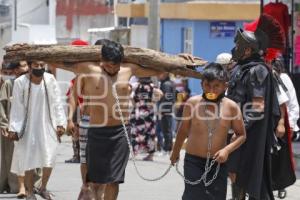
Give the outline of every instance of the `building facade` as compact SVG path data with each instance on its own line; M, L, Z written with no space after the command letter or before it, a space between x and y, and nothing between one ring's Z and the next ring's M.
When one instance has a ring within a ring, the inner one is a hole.
M214 61L218 54L224 52L230 52L234 45L234 35L237 28L242 27L244 22L252 21L258 17L260 13L260 6L259 1L203 1L178 1L166 0L161 2L159 10L161 21L161 51L172 54L187 53L200 57L208 61ZM117 7L117 14L124 22L127 21L135 30L137 26L147 27L147 17L149 13L149 8L147 3L119 3ZM193 95L202 93L200 80L189 78L189 86ZM141 37L145 37L144 35L135 33L134 35L141 35Z

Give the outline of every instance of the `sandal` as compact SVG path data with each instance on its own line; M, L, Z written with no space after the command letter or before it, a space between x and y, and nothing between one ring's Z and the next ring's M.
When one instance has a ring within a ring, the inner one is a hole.
M283 190L278 190L278 196L281 200L282 199L286 198L287 194L287 192L284 188Z
M65 163L80 163L80 159L77 157L75 156L70 159L68 160L65 160Z
M39 190L38 194L43 198L47 200L53 200L52 196L54 195L47 190L45 189L42 190Z
M31 194L31 195L26 197L26 200L37 200L36 196L34 195L36 194Z

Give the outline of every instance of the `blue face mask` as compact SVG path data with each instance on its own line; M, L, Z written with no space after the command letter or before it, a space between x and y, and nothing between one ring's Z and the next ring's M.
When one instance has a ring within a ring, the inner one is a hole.
M4 81L9 80L13 80L17 77L14 75L1 75L1 77Z

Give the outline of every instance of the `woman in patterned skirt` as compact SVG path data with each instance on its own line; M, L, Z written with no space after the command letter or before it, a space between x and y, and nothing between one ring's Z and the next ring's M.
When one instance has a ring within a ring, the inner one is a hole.
M131 127L132 143L135 154L141 151L145 151L149 154L142 160L153 161L153 157L155 150L155 139L156 135L155 130L155 124L156 120L154 110L155 112L155 102L159 100L162 96L162 92L157 88L155 88L151 78L140 78L139 81L133 89L134 93L133 100L134 108L131 114Z

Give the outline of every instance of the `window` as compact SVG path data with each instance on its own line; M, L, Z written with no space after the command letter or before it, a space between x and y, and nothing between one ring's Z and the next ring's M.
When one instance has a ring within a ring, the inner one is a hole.
M193 54L193 31L191 27L187 28L184 28L183 31L183 52L186 53Z
M9 15L9 6L7 5L0 5L0 16L4 17Z

